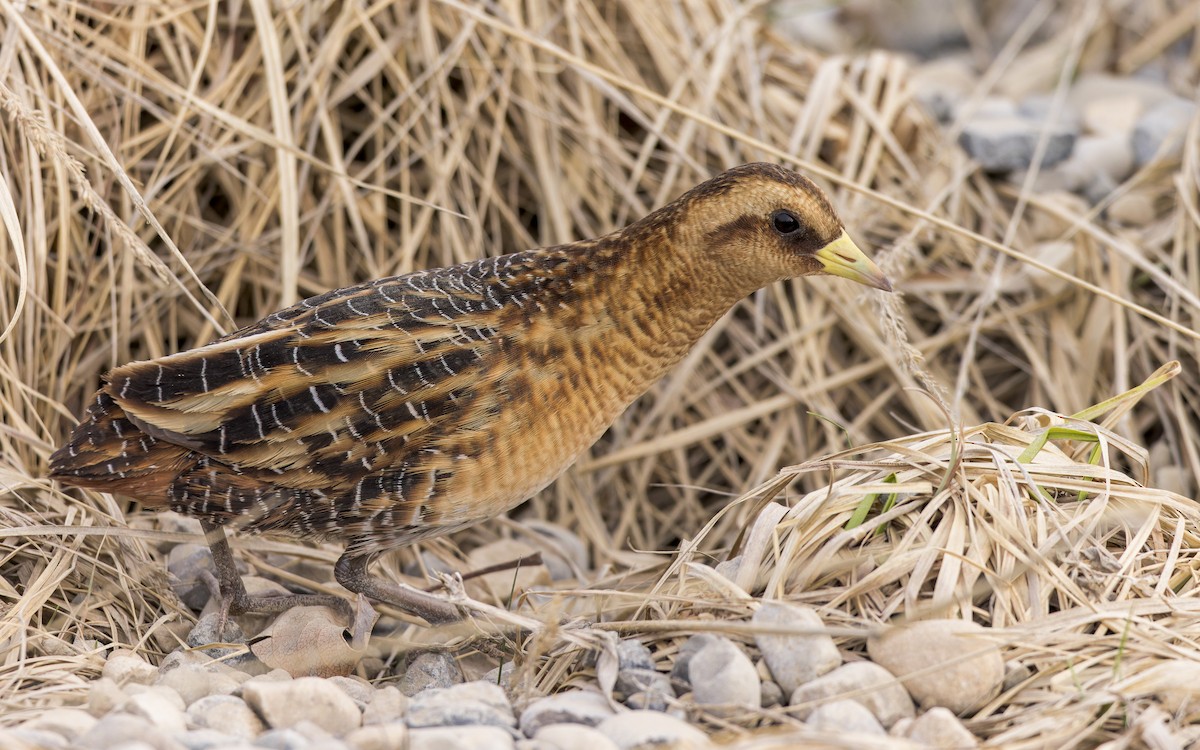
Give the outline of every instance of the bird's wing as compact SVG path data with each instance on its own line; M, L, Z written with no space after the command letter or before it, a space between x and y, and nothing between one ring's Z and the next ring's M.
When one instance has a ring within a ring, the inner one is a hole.
M505 346L496 330L502 306L485 285L473 285L458 276L430 273L386 279L312 298L208 346L153 360L128 364L112 371L107 390L132 422L152 437L191 449L238 471L264 470L276 475L280 484L329 488L331 476L344 486L364 475L384 470L427 446L428 437L479 428L496 405L487 390L494 379L484 362Z

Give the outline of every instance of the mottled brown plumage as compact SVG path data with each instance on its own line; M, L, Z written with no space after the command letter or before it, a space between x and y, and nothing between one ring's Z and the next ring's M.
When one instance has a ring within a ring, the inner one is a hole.
M811 181L777 166L755 164L729 170L621 231L596 239L368 282L314 297L198 349L115 368L72 437L51 459L52 475L67 484L127 494L204 520L211 532L222 526L344 541L348 547L337 576L351 590L396 602L431 619L446 619L433 602L426 607L365 573L370 556L423 538L450 532L505 511L544 488L592 444L623 410L681 358L704 332L738 300L774 280L830 272L887 290L885 277L853 245L823 194ZM222 589L236 600L238 587L222 571ZM265 608L242 593L235 609Z

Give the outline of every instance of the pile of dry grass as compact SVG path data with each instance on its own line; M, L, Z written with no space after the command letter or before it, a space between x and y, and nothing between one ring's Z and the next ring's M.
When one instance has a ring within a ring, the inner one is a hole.
M162 531L129 534L130 508L107 496L63 494L43 478L47 458L109 366L196 345L304 296L369 278L599 234L638 217L724 166L767 158L801 167L825 184L860 244L875 255L905 294L886 299L843 283L805 280L772 286L737 307L654 392L623 417L586 461L516 514L565 524L588 542L605 585L657 598L632 631L651 632L646 619L689 618L696 607L711 608L715 580L695 572L698 552L722 558L751 519L743 502L710 523L729 498L766 481L762 499L792 485L804 498L789 515L777 550L759 550L763 576L738 588L806 595L859 625L934 603L1011 630L1014 645L1035 657L1113 646L1069 618L1088 602L1158 638L1178 609L1140 610L1130 602L1188 593L1195 514L1176 496L1149 495L1127 476L1134 462L1108 453L1095 472L1061 477L1040 458L1068 459L1048 446L1031 465L1012 456L1036 430L982 426L1033 406L1068 415L1130 388L1171 358L1187 373L1101 433L1108 445L1152 447L1151 472L1173 465L1186 493L1200 475L1199 213L1200 153L1193 138L1179 163L1148 167L1131 181L1160 198L1155 222L1119 230L1072 205L993 182L975 170L911 102L906 62L885 52L823 59L773 35L764 3L533 0L497 7L445 0L362 4L21 4L0 0L0 410L1 559L0 706L15 708L77 697L112 642L169 650L180 612L164 591L150 541L172 538ZM861 493L902 492L881 533L837 531ZM866 468L830 458L829 471L776 474L779 467L880 440ZM1049 267L1019 252L1033 237L1060 236L1075 248L1064 267ZM1121 17L1096 24L1080 65L1103 69L1127 58L1103 54ZM541 661L539 687L558 687L564 655ZM1034 487L1095 495L1066 504L1030 494ZM1088 566L1107 569L1113 553L1119 575L1093 590ZM962 453L950 473L947 445L987 444L986 455ZM504 532L495 525L456 538L464 548ZM744 610L744 599L726 587L723 616ZM945 382L949 411L923 392ZM1003 719L984 718L972 727L1002 735ZM1133 520L1112 515L1131 503L1141 509ZM1049 577L1062 597L1031 584ZM1099 615L1087 627L1121 630ZM1038 639L1018 628L1037 619ZM879 484L893 470L898 488Z

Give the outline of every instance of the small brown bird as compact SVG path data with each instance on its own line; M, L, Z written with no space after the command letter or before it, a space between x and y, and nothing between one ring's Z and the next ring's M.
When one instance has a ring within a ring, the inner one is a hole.
M511 509L555 480L635 400L686 354L702 334L743 297L775 281L804 275L833 274L889 292L888 279L853 243L822 191L806 177L761 162L731 169L620 231L595 239L371 281L304 300L206 346L113 369L68 443L51 456L51 475L67 484L124 494L201 519L207 535L226 612L279 611L295 605L348 602L325 595L249 596L236 572L223 527L346 542L334 575L350 591L398 606L435 623L462 616L446 599L369 575L368 566L374 556L421 539L453 532Z

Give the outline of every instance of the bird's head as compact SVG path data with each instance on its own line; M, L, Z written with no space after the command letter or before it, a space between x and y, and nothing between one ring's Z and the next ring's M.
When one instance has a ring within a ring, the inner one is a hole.
M756 163L733 168L689 191L679 202L687 218L681 223L691 235L681 240L708 253L734 278L738 278L755 289L778 279L820 274L839 276L888 292L893 287L879 268L853 242L822 190L808 178L774 164Z

